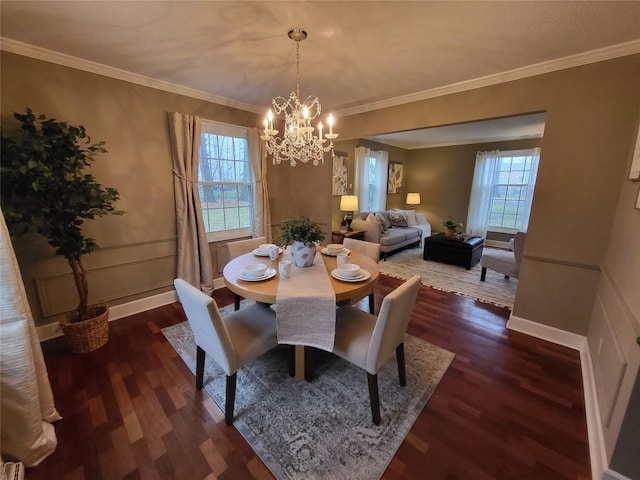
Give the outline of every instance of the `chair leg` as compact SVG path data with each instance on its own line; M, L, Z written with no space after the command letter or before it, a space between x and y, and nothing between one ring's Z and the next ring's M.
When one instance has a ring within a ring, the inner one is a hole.
M376 425L380 425L381 421L380 411L379 396L378 386L377 379L377 375L374 375L367 372L368 385L369 389L370 403L373 422Z
M232 375L226 375L226 387L225 410L225 423L232 426L233 420L236 388L237 372Z
M482 267L481 272L481 276L480 280L484 282L486 278L486 271L487 271L486 267Z
M206 353L201 347L197 346L196 371L196 390L202 390L203 386L204 365L205 363Z
M399 378L399 382L401 386L406 386L406 372L405 363L404 346L402 342L396 349L396 357L397 361Z
M234 293L234 310L237 311L241 308L240 307L241 297L237 294Z
M369 296L369 313L373 315L375 312L375 297L374 293L371 293Z

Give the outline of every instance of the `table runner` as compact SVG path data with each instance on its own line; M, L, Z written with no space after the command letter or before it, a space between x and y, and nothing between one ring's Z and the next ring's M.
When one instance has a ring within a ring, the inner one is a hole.
M335 338L335 318L336 302L335 293L320 253L317 252L312 266L299 268L292 263L292 272L289 279L279 279L276 297L276 311L278 342L286 344L311 346L332 352ZM284 254L289 256L289 250Z

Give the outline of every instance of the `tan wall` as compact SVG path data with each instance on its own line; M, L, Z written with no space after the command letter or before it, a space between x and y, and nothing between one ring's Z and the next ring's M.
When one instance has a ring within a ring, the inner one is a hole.
M629 151L635 140L640 94L637 84L640 73L640 54L621 58L376 111L340 118L340 134L347 138L359 138L377 134L535 112L546 112L546 123L538 178L518 292L513 312L516 316L580 334L586 333L598 282L600 266L604 259L619 192L628 169ZM628 239L622 249L628 255L632 254L630 245L634 240L626 231L621 237ZM620 281L629 282L626 274L621 274ZM640 222L636 215L629 221Z
M100 183L119 189L122 199L117 206L127 212L123 217L111 216L87 222L84 231L102 247L98 252L85 257L84 262L89 271L90 302L105 298L111 306L171 290L176 261L176 231L171 151L166 116L169 111L197 114L204 118L253 127L262 121L258 115L25 57L2 52L1 120L3 129L14 126L13 112L24 112L28 106L36 113L85 127L93 141L105 140L109 154L99 157L92 170ZM50 247L36 234L14 240L14 245L35 319L38 325L54 321L60 313L76 308L77 297L68 265L62 257L56 257ZM211 244L215 271L221 270L216 263L219 248Z
M443 222L450 218L466 225L472 183L477 151L500 150L513 150L538 147L542 144L542 139L528 139L526 140L509 141L411 150L409 156L407 179L407 191L421 193L421 204L416 207L417 211L425 214L432 227L433 232L444 232Z

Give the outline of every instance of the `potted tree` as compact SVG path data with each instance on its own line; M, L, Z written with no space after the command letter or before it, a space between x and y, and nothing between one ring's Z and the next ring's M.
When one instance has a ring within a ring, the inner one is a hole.
M283 221L280 226L282 239L285 245L291 245L291 253L294 264L299 267L307 267L312 265L316 254L316 243L325 239L325 234L319 224L312 221L307 216L301 216Z
M111 214L120 215L124 212L115 209L114 204L119 198L119 192L114 188L102 187L86 169L94 161L97 154L106 152L103 141L92 144L83 126L72 126L41 115L36 117L28 107L25 114L15 113L14 117L20 122L19 128L7 135L3 128L1 139L1 163L0 172L1 184L0 201L7 224L12 236L20 235L32 227L47 239L57 255L63 255L70 265L79 297L79 304L76 310L59 322L73 352L82 353L97 349L108 341L108 310L105 304L88 306L88 286L86 272L82 263L82 256L99 249L94 239L84 236L81 230L84 220Z

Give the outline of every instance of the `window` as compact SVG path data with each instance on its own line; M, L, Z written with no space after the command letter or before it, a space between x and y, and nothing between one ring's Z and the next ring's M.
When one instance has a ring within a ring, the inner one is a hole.
M536 178L540 149L536 148L526 150L506 151L478 152L476 160L467 224L467 230L470 234L485 237L488 230L512 233L516 231L526 231L528 226L529 218Z
M529 197L529 191L534 189L534 185L529 183L532 166L532 156L523 154L509 155L505 153L498 156L494 177L494 183L490 200L488 226L510 228L521 230L526 228L524 221L528 216L530 205L527 201Z
M251 235L253 200L253 177L249 159L248 132L246 128L209 121L202 121L202 127L199 160L198 185L205 228L208 234L209 241L217 241Z
M386 209L386 192L388 161L388 152L384 151L372 151L365 147L358 147L356 150L356 184L355 193L359 198L359 211L381 211Z

